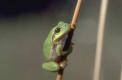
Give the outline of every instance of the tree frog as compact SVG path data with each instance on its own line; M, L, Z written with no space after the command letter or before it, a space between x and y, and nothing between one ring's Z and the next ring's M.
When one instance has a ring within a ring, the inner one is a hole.
M47 37L44 43L43 48L43 52L45 57L47 61L48 62L43 63L42 66L43 69L53 72L57 71L63 66L61 66L59 61L58 60L62 55L66 56L70 54L72 51L72 47L68 49L68 50L64 52L63 50L63 46L64 47L67 36L67 32L68 33L70 29L70 25L69 24L62 21L60 21L50 32Z

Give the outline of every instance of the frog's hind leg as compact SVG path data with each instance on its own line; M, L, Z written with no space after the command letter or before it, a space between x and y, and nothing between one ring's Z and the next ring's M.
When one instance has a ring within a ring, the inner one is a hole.
M59 64L53 61L51 61L49 62L43 63L42 66L43 69L53 72L58 71L60 69Z

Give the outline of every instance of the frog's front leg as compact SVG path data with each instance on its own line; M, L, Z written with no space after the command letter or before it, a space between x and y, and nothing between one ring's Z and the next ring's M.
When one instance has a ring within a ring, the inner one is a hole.
M58 44L56 48L56 52L58 56L61 56L62 55L63 47L61 44Z
M59 70L60 68L59 64L54 61L51 61L43 63L42 68L48 71L54 72Z
M62 55L66 55L66 56L70 54L72 51L72 47L71 45L67 51L62 51Z
M72 51L72 43L67 51L63 51L63 46L61 45L57 45L56 52L58 55L58 56L65 55L69 55Z

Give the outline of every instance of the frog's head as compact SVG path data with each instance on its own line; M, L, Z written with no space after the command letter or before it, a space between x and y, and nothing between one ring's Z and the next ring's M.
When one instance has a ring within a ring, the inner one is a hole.
M53 41L56 42L58 42L61 38L62 40L62 37L66 35L69 31L70 29L70 25L67 23L63 23L65 22L60 21L56 26L54 29Z

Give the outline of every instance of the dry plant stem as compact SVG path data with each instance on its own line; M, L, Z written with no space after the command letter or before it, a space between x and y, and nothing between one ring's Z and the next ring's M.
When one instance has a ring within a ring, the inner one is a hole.
M73 30L76 26L75 27L78 17L79 13L82 0L77 0L76 8L75 9L73 17L71 23L71 27Z
M57 72L56 80L63 80L63 73L64 69L63 68L61 69ZM64 61L61 62L66 65L67 64L67 60L66 58Z
M66 51L69 47L71 43L72 38L74 29L76 26L75 27L76 24L79 12L81 3L82 0L77 0L76 8L75 9L71 23L71 30L68 34L68 37L66 41L65 45L63 49L63 51ZM63 80L63 75L64 69L62 69L57 72L56 80ZM67 62L66 57L64 60L66 61L67 64Z
M62 75L63 77L63 71L65 70L59 70L57 74L56 80L63 80L63 79Z
M122 63L121 65L120 76L120 80L122 80Z
M101 65L102 51L103 45L104 31L105 26L106 14L107 10L108 0L102 0L101 5L100 15L99 20L98 31L97 38L96 49L95 62L94 69L93 80L100 80L100 75Z

